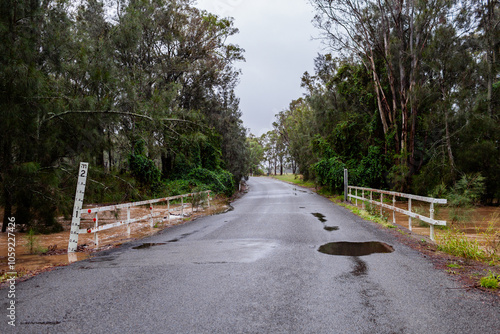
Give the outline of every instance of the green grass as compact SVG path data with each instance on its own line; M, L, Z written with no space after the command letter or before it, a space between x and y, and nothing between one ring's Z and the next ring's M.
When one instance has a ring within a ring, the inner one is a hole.
M496 275L490 271L488 276L482 277L480 280L480 286L483 287L491 289L495 289L499 288L500 284L499 279L500 281L500 275Z
M457 256L475 260L483 261L487 259L485 252L481 249L477 240L470 240L466 237L465 233L455 230L450 230L445 233L438 236L437 239L437 246L438 250Z
M27 241L27 247L30 255L31 254L42 254L47 252L48 250L47 248L43 248L40 244L39 238L36 234L35 230L30 228L30 229L25 237L26 243Z
M363 219L372 221L382 225L387 228L393 228L397 227L392 224L387 222L387 218L372 214L366 210L361 209L355 206L343 203L336 203L339 205L344 207L348 209L355 214Z
M288 182L301 186L311 188L315 188L315 183L312 181L305 181L303 180L301 175L287 174L283 174L285 175L273 175L272 177L282 181Z

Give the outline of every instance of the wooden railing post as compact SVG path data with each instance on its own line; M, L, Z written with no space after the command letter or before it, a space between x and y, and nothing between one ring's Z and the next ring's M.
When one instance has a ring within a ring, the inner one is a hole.
M344 202L347 202L348 200L348 169L344 169Z

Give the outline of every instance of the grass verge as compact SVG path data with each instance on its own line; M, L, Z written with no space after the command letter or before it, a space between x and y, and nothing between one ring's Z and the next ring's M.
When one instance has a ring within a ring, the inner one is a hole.
M282 175L272 175L271 177L279 180L305 187L310 188L315 188L316 190L316 184L312 181L304 181L302 176L300 175L289 174L286 174Z

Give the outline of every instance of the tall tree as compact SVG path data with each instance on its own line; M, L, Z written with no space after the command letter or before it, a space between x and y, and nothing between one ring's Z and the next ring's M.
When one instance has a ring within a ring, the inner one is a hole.
M317 11L315 19L316 26L324 31L324 39L335 50L342 53L347 57L356 56L372 74L374 91L377 99L378 109L384 132L387 138L394 137L393 145L400 164L409 166L406 181L400 186L406 187L410 176L418 171L416 137L420 112L416 103L416 94L424 79L420 72L423 54L436 28L447 17L453 2L445 0L422 1L404 0L395 1L311 0Z

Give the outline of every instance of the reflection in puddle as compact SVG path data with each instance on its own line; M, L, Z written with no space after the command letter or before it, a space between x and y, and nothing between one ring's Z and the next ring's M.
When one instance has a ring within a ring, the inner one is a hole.
M366 263L357 257L354 257L355 262L356 264L355 268L351 271L351 274L355 276L363 276L367 274L367 267Z
M317 217L319 221L324 223L324 222L328 221L326 220L324 215L320 213L312 213L312 215L316 217L316 219Z
M144 244L134 247L131 248L134 249L142 249L149 248L153 246L161 245L165 245L165 243L144 243Z
M375 253L390 253L394 251L393 247L389 245L382 242L332 242L319 247L318 251L322 253L330 255L351 256L362 256L369 255Z
M325 226L324 229L331 232L331 231L335 231L339 230L339 227L337 226Z

